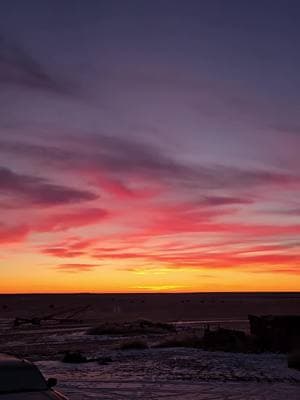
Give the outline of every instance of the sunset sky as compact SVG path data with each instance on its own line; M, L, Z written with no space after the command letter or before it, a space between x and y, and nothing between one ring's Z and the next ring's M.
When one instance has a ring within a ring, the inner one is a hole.
M300 3L295 0L148 0L2 0L0 6L0 292L153 292L300 290Z

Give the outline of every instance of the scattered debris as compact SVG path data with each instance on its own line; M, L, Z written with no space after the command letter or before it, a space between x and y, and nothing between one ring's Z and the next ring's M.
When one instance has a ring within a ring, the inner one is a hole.
M14 320L13 327L15 328L20 326L30 324L28 325L33 325L40 326L44 322L49 321L57 323L75 322L78 323L83 321L79 319L74 319L74 317L81 313L85 312L90 306L88 306L72 308L70 309L64 309L51 314L46 315L42 316L36 316L31 318L17 317Z

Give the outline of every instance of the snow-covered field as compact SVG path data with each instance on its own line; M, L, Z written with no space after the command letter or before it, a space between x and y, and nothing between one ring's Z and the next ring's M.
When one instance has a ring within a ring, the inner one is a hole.
M73 400L104 399L116 400L121 399L175 399L189 399L210 400L214 399L275 400L300 400L300 372L288 369L285 356L281 355L267 354L256 355L209 352L193 349L152 349L140 351L116 351L109 353L114 362L104 365L94 363L74 365L70 364L64 364L58 361L41 361L36 363L47 377L54 376L59 379L59 389Z

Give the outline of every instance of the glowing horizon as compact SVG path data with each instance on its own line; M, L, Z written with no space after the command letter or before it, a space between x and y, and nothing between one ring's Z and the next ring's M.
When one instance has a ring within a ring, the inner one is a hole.
M18 6L0 3L0 21L4 33L0 35L0 158L0 293L99 292L105 293L255 291L300 291L300 127L297 84L300 56L291 50L297 42L291 28L298 29L297 21L291 21L291 10L252 5L248 11L229 1L226 8L190 0L189 6L175 0L171 6L136 3L132 10L117 0L112 4L96 3L74 8L71 16L67 2L55 3L45 0L43 6L32 0Z

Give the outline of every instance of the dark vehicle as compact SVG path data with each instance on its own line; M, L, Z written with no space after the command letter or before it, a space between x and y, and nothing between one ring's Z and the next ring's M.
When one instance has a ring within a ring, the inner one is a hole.
M33 400L46 399L67 400L67 398L53 389L57 382L55 378L51 378L46 381L45 379L37 367L31 362L8 355L0 353L0 400Z

